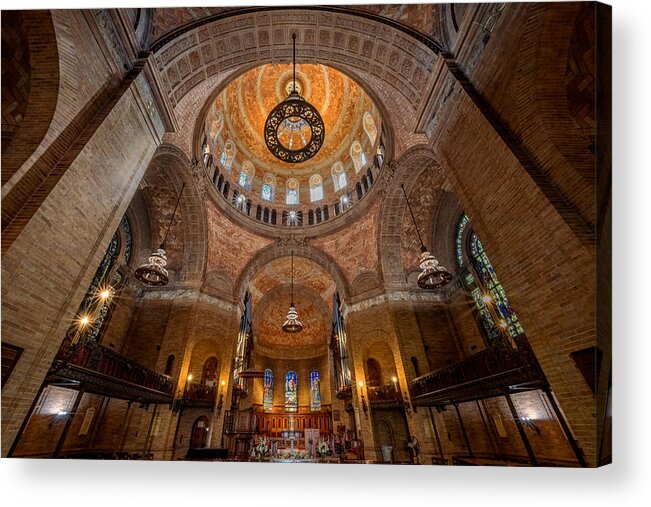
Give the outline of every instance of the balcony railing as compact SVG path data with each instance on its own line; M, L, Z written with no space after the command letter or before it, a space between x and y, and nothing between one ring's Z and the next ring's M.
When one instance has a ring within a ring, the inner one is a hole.
M80 340L74 343L67 338L62 345L55 359L55 372L63 366L70 366L82 368L98 374L162 393L172 395L174 387L171 377L146 368L134 360L121 355L91 340Z
M387 385L385 386L369 386L367 390L369 402L373 405L376 404L395 404L402 405L404 402L401 391L393 385Z
M513 339L518 348L513 348L506 339L501 340L488 348L470 356L455 364L444 367L412 380L409 384L410 395L413 402L424 401L432 401L442 397L444 393L454 389L458 391L458 396L465 396L471 398L480 391L490 392L487 388L501 389L516 385L531 383L536 384L545 384L544 376L530 347L525 337L522 335ZM483 387L477 390L478 385Z
M183 399L184 403L193 404L207 404L211 405L215 403L216 391L215 386L210 386L203 384L188 384L184 392Z

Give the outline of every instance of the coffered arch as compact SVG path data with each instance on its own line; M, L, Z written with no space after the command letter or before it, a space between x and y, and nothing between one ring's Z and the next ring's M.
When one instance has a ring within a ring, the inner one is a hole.
M260 250L248 263L240 274L235 284L237 297L241 300L255 275L266 265L276 259L289 256L292 251L295 257L301 257L317 264L327 272L334 282L337 290L341 296L345 298L349 296L350 292L348 285L341 269L337 264L335 260L328 255L304 241L292 240L282 240L279 242L268 246Z
M432 178L434 185L439 187L438 192L443 192L440 188L444 180L443 172L430 147L426 145L420 145L410 149L398 162L394 163L394 169L391 178L386 187L386 192L382 201L380 228L380 255L385 287L390 288L400 288L405 286L406 280L402 259L402 240L404 224L409 212L405 198L402 191L401 185L405 185L405 190L408 196L421 175L426 171L433 172ZM420 231L424 238L430 237L427 231ZM434 192L433 188L427 192Z

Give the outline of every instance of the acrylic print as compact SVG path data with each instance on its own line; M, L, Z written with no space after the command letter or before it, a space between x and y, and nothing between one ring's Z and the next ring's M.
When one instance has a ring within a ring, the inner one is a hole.
M141 8L2 10L2 456L17 458L255 461L270 467L273 463L459 465L595 467L611 462L610 233L610 7L593 2L523 3Z

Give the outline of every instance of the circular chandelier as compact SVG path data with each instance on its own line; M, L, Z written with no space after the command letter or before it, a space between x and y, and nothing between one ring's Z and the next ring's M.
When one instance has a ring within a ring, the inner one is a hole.
M320 149L324 140L325 130L323 121L317 109L304 99L300 95L296 89L296 67L295 46L296 34L293 32L293 71L292 90L286 99L281 102L269 113L264 126L264 136L267 147L278 159L290 163L298 163L306 161L313 157Z
M437 259L428 251L423 242L405 190L404 185L400 185L406 200L407 205L419 239L421 253L419 262L420 272L417 279L417 283L420 288L429 290L438 288L448 284L453 278L452 274L444 267L440 265Z
M293 292L293 250L291 253L291 301L289 310L287 315L287 319L282 326L282 331L289 333L297 333L303 331L303 325L298 318L298 314L295 307L294 303Z
M140 266L135 270L134 275L138 280L147 285L152 286L163 286L169 284L169 273L165 268L168 261L166 255L165 245L170 229L178 208L181 196L185 186L184 183L179 194L163 240L158 249L153 252L148 258L148 261Z

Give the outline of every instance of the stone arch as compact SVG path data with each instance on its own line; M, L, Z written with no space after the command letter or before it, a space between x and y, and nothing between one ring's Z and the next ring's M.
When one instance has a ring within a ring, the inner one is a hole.
M384 82L408 99L413 109L425 91L428 75L432 71L439 47L428 46L428 41L377 20L368 18L364 19L351 12L324 12L317 9L281 8L274 10L232 12L227 19L207 18L196 24L174 32L155 43L150 49L156 56L163 79L171 89L170 99L174 105L203 78L214 75L216 69L223 70L234 63L260 60L261 54L274 61L291 59L291 34L297 33L297 61L313 61L317 54L320 63L345 62L352 68L363 70L375 68L375 75L381 75L390 72L392 77ZM188 73L182 71L192 63L193 70Z
M381 376L380 383L378 387L384 385L390 385L393 376L397 377L398 369L398 364L396 356L396 351L391 345L388 335L384 337L376 333L366 345L364 349L364 355L363 355L365 375L368 384L370 379L369 375L368 364L369 358L377 362Z
M218 364L218 370L222 365L222 357L220 343L216 340L207 338L203 338L192 344L190 355L188 374L191 374L193 378L193 382L198 383L201 379L205 362L212 357L216 357Z
M47 9L34 11L5 11L2 26L2 101L3 108L2 121L2 186L6 183L27 160L41 143L49 128L56 109L59 93L59 50L51 13ZM4 110L10 106L12 111Z
M361 84L379 108L383 126L392 124L400 134L395 140L400 147L414 145L414 139L425 137L417 135L412 139L418 110L422 101L427 99L427 83L433 71L439 48L429 45L413 33L402 33L399 26L388 26L379 19L361 19L353 12L321 12L317 7L258 11L254 9L230 12L227 18L216 16L207 18L169 34L151 46L150 51L154 53L172 105L177 112L198 111L204 102L229 80L263 62L274 63L291 61L291 33L296 31L298 36L297 59L299 63L320 63L335 68ZM188 124L180 130L180 137L197 131L196 125ZM190 147L192 141L188 138L178 145ZM198 92L202 97L198 100L190 98ZM251 27L243 31L242 26ZM414 114L402 114L409 111Z
M402 267L402 232L404 219L408 213L406 202L401 188L403 184L408 195L412 187L423 171L436 171L438 180L443 181L443 174L440 166L431 148L427 145L417 145L407 151L399 161L394 163L391 178L386 185L386 190L382 203L380 222L380 258L385 287L403 288L406 284L404 271Z
M231 302L233 301L233 296L234 284L232 279L224 270L209 270L205 275L202 287L202 291L206 292Z
M158 176L167 183L160 192L165 195L167 201L175 203L184 182L185 185L175 220L168 237L168 248L172 248L175 232L181 244L180 251L180 259L169 258L171 267L178 271L177 281L199 281L204 273L207 256L207 223L205 207L203 201L202 181L191 173L192 164L182 151L173 145L163 144L156 151L143 178L145 182L143 195L150 213L151 220L150 225L151 234L150 241L150 248L157 248L164 235L168 222L156 212L152 213L155 208L151 198L152 190L147 182ZM181 228L180 232L174 231L175 226Z
M353 298L362 297L367 297L376 293L381 290L382 284L381 280L377 273L369 270L365 270L358 274L351 283L351 295Z
M343 272L334 259L320 250L311 246L304 241L290 240L286 240L270 245L257 252L255 256L251 259L240 273L235 284L236 296L236 300L241 300L244 296L246 290L251 280L259 269L268 263L275 259L288 256L292 250L295 257L302 257L318 264L331 276L342 298L346 298L351 294Z

